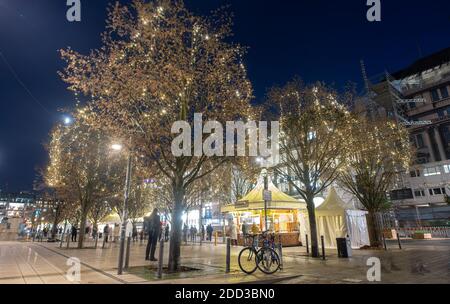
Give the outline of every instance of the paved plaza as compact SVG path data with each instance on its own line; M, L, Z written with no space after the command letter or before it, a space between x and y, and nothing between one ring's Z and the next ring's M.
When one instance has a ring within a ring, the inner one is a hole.
M404 240L403 249L399 250L396 242L388 242L388 250L353 250L353 258L341 259L336 256L335 250L327 250L327 260L310 258L306 254L304 247L283 248L283 270L273 275L266 275L258 271L251 275L245 275L238 269L237 258L240 247L233 247L231 251L231 273L225 273L225 260L226 249L224 245L208 243L183 245L181 264L197 270L176 275L164 275L162 280L157 280L153 272L145 271L143 266L150 265L157 266L157 262L144 261L145 244L136 243L131 246L129 268L123 275L117 276L117 265L119 246L111 242L106 249L89 248L80 250L73 248L59 247L58 243L34 242L0 242L0 284L71 284L66 275L71 265L67 264L69 258L78 258L81 262L81 284L147 284L172 283L176 284L193 283L201 284L210 283L289 283L293 284L328 283L345 284L368 283L367 272L369 268L366 264L368 257L378 257L381 262L381 283L450 283L450 240ZM166 242L164 262L167 263L168 245Z

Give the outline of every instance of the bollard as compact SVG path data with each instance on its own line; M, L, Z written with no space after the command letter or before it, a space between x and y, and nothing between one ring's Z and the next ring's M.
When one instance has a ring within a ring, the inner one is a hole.
M326 259L325 254L324 238L324 236L321 236L322 253L322 259L324 260Z
M106 240L107 237L104 233L102 236L103 240L102 245L102 249L104 249L105 248Z
M310 252L309 249L309 245L308 234L305 235L306 239L306 249L308 256Z
M97 249L98 243L98 233L95 237L95 246L94 244L95 249Z
M228 238L226 240L226 273L229 273L230 271L230 264L231 246L231 240L232 239Z
M127 241L126 254L125 258L125 262L124 269L128 269L129 267L130 250L131 241L131 237L129 236L128 236Z
M215 235L214 246L217 246L217 243L218 233L216 230Z
M401 251L402 247L400 237L399 231L397 229L396 234L397 232L397 239L399 248Z
M385 251L387 251L387 247L386 240L384 234L382 234L382 238L383 244Z
M162 239L161 238L160 243L159 257L158 264L158 269L157 278L160 279L162 278L163 264L164 246L164 240Z

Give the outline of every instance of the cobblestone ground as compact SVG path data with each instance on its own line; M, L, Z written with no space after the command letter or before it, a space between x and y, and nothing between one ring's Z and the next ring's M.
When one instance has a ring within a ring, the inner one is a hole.
M304 247L283 248L284 269L273 275L266 275L257 271L252 275L246 275L240 272L237 262L240 247L233 247L231 251L231 273L225 274L225 246L221 244L215 245L211 243L182 245L182 264L199 270L175 276L164 276L162 280L157 280L152 273L143 275L141 270L152 263L156 266L156 262L144 261L145 244L132 243L130 254L130 271L118 277L117 270L118 244L110 243L103 250L100 243L97 249L93 249L93 243L86 243L87 248L81 250L73 248L75 244L70 244L70 248L66 248L66 243L61 249L57 243L33 242L0 242L0 284L41 284L100 283L112 284L123 283L149 283L153 284L166 283L193 283L198 284L213 283L270 283L287 284L334 283L341 284L372 283L367 280L367 271L371 268L365 264L370 257L379 257L381 264L381 283L450 283L450 240L426 240L422 241L404 240L403 249L399 250L396 242L388 242L388 250L353 250L353 257L346 259L339 259L333 250L327 250L326 260L307 257ZM81 262L81 282L71 282L71 276L67 277L72 265L68 264L68 258L78 258ZM164 255L167 262L168 250L168 243L166 243Z

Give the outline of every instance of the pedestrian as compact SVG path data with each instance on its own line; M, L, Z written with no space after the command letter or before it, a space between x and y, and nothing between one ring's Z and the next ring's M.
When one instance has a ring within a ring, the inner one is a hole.
M136 225L133 222L132 235L133 242L136 242L137 240L138 233Z
M204 241L205 239L205 226L203 225L201 225L201 241Z
M121 227L117 222L114 226L113 235L114 239L114 243L116 243L120 241L121 231Z
M194 244L196 242L196 238L198 233L197 227L195 225L193 228L193 240Z
M158 237L160 234L161 224L160 217L158 214L158 210L159 209L155 208L150 216L149 221L147 226L148 228L148 243L146 249L146 251L145 260L156 261L155 254Z
M97 239L98 232L98 228L96 224L93 226L92 232L92 236L94 240Z
M166 224L165 229L165 242L167 242L169 240L170 228L168 224Z
M194 227L192 224L189 231L190 235L190 241L193 242L194 242Z
M143 243L144 237L144 229L141 229L139 233L140 237L140 243Z
M71 238L72 242L76 242L77 240L77 228L74 224L71 229Z
M246 223L244 222L242 225L242 231L244 239L247 237L248 233L248 227Z
M253 222L251 229L251 231L253 235L257 235L259 233L259 229L257 225L254 223Z
M231 243L232 245L237 246L238 242L237 243L238 238L238 234L237 227L234 223L233 221L230 226L230 233Z
M183 230L183 239L185 243L187 243L188 233L188 227L186 223L184 223Z
M213 228L211 224L210 223L207 227L207 232L208 238L211 243L212 239Z
M108 243L108 237L110 232L110 228L108 224L107 223L103 230L104 237L105 243Z
M43 233L44 237L47 237L48 233L48 228L46 227L43 228Z

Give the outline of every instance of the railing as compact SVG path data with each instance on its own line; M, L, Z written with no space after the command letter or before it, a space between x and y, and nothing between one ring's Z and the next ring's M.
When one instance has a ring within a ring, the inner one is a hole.
M410 227L406 228L398 228L398 233L399 233L401 237L405 237L410 238L415 233L413 232L419 231L431 234L433 238L450 238L450 227Z

